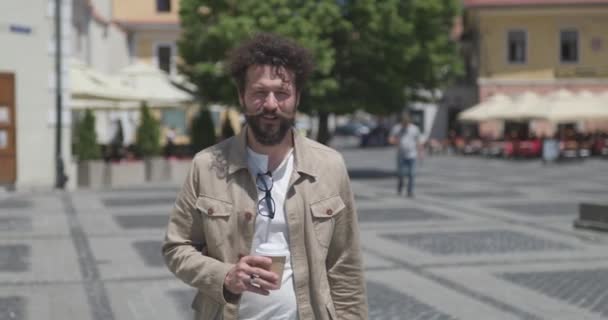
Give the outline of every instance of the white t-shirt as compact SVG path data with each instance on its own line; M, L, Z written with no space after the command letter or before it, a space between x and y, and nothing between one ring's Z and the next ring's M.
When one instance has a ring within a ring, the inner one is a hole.
M264 320L268 319L287 320L293 320L298 319L297 308L293 279L293 272L290 255L287 256L280 290L271 290L269 295L265 296L250 292L243 292L239 307L239 320ZM292 149L278 167L272 173L273 184L271 194L275 204L275 215L270 224L269 242L278 242L284 244L289 250L288 229L285 214L285 201L292 172L294 159ZM248 147L248 166L255 182L258 173L266 173L268 166L268 156L256 153ZM255 254L255 249L259 244L264 242L268 226L269 218L257 214L254 236L250 254ZM264 197L264 192L258 189L258 201ZM265 207L260 207L261 210L266 210Z
M392 129L390 135L398 139L398 152L400 156L406 158L411 159L415 159L417 156L417 145L419 142L421 134L419 128L415 125L410 123L404 130L401 124L395 125Z

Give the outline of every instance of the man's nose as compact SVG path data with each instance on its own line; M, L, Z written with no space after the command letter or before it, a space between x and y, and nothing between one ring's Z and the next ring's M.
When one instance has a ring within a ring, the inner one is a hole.
M265 100L264 107L267 110L273 110L278 108L278 102L274 94L275 93L270 92L267 96Z

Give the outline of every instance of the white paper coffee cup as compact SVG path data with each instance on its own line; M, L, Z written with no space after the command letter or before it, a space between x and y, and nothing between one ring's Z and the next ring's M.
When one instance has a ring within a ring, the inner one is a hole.
M257 255L264 256L268 257L272 259L271 271L278 275L279 283L279 288L282 282L284 268L287 256L290 255L286 245L281 243L262 243L257 247L255 251Z

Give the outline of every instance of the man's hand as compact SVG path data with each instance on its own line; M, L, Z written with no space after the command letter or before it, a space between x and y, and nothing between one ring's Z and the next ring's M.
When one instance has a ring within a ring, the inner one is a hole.
M225 289L234 294L239 295L245 291L249 291L264 295L268 295L270 290L275 290L279 288L280 279L278 279L278 275L273 272L269 271L271 267L272 261L270 258L261 256L242 256L238 262L227 274L224 281L224 285Z

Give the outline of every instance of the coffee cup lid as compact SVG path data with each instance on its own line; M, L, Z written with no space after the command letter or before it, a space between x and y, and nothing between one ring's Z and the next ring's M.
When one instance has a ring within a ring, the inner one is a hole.
M271 256L283 256L287 254L288 250L286 244L280 243L261 243L256 249L256 253L260 255Z

